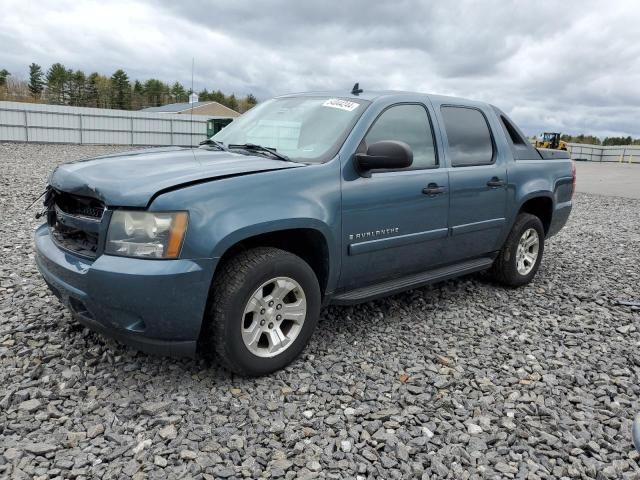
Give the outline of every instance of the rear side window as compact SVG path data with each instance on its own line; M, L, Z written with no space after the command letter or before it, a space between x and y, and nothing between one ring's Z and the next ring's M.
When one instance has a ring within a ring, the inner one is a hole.
M505 131L513 144L517 146L522 145L526 145L526 143L522 137L518 133L513 125L507 120L505 116L501 115L500 118Z
M441 110L445 125L452 165L457 166L485 165L493 163L493 145L489 128L485 116L478 110L473 108L444 106Z
M419 105L407 104L393 106L389 108L380 115L365 137L366 144L370 145L378 141L393 140L405 142L410 146L413 152L413 164L406 169L416 169L433 168L437 163L430 122L426 109Z
M506 136L512 148L512 151L515 159L525 160L528 159L539 159L540 156L536 150L526 139L524 135L510 118L496 107L492 107L499 117Z

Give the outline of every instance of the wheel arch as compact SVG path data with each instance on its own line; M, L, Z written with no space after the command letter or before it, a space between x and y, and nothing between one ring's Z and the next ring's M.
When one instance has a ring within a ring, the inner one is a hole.
M529 194L522 201L518 210L518 214L523 213L528 213L537 216L543 224L545 236L548 234L551 224L554 206L553 199L553 194L550 192L543 191Z
M228 235L219 242L214 253L214 257L219 259L213 275L214 279L220 265L240 251L260 246L268 246L282 249L300 257L308 263L316 275L323 299L328 290L333 290L333 285L337 279L337 268L334 264L334 254L331 250L335 243L328 228L319 222L312 219L301 222L291 222L263 225L254 225L248 228L239 230Z

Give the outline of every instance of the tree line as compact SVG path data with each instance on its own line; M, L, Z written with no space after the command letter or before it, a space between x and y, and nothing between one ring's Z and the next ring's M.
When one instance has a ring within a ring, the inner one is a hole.
M33 63L29 66L29 80L15 79L7 69L0 69L0 100L29 101L59 105L134 110L173 103L188 102L191 89L187 89L179 81L169 84L153 77L144 81L136 80L131 81L125 70L118 69L110 76L94 72L87 74L81 70L73 70L60 63L54 63L45 71L39 64ZM234 93L227 95L219 90L210 90L204 89L198 93L199 101L215 101L241 113L253 107L257 102L256 96L249 94L243 97L237 97Z
M569 143L577 143L595 145L611 146L628 145L640 145L640 139L635 139L630 136L624 137L606 137L602 140L597 136L581 134L575 136L564 134L561 135L561 139Z

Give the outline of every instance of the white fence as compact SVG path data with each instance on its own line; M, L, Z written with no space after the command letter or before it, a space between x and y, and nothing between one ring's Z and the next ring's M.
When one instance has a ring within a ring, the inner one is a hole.
M172 145L196 145L206 138L206 120L225 117L211 117L199 115L175 114L50 105L0 101L0 141L90 144L145 145L149 146ZM570 143L568 149L572 159L601 162L617 162L640 163L640 146L604 146Z
M580 160L600 162L613 162L636 163L640 163L640 145L628 146L605 146L582 144L568 143L568 150L573 160Z
M63 106L0 101L0 141L91 144L152 145L195 145L206 138L206 121L211 118L223 118L194 115L192 120L190 114L146 113L147 112Z

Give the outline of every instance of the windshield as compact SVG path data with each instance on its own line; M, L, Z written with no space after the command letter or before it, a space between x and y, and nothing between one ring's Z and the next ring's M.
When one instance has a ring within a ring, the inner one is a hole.
M312 97L305 96L276 98L257 105L210 138L227 146L253 144L275 149L279 153L285 155L291 159L307 162L323 162L334 156L358 118L370 103L366 100L354 99L343 99L332 97Z

